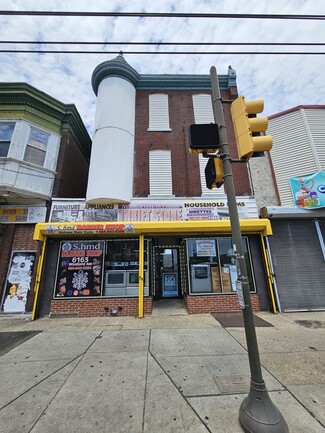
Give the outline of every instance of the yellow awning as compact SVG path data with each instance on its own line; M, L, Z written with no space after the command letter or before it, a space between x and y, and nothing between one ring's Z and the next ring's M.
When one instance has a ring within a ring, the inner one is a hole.
M34 240L44 240L45 237L82 237L86 236L99 237L109 237L113 235L150 235L173 234L182 235L231 234L230 220L215 220L199 221L169 221L157 222L153 221L147 222L86 222L40 223L36 224L34 232ZM272 235L271 225L269 219L244 219L240 221L241 232L244 234L254 234L258 233L264 236Z

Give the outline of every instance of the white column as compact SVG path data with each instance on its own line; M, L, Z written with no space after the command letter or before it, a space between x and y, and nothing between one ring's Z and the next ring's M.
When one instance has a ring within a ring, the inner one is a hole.
M135 97L136 91L134 85L127 80L116 76L109 76L100 82L98 89L94 131L90 165L86 201L95 204L105 204L130 201L133 193L133 171L134 149L135 115Z

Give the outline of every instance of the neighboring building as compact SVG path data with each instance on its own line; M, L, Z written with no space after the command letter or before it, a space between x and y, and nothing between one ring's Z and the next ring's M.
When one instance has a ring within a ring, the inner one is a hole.
M239 307L236 291L237 270L232 253L231 234L227 201L223 188L211 190L206 189L204 170L207 160L200 155L189 153L188 129L190 124L214 122L211 95L210 75L139 75L120 54L116 59L104 62L95 69L92 78L93 89L97 96L97 106L86 200L53 200L49 223L37 224L34 238L46 243L42 260L41 283L35 288L39 294L35 317L51 314L73 314L81 316L136 315L150 314L154 303L163 298L184 298L188 313L215 311L238 311ZM271 232L268 220L258 218L257 202L253 199L247 164L233 164L234 179L253 305L255 309L276 310L264 240ZM227 74L218 76L222 97L231 156L236 159L237 153L230 113L230 104L237 96L236 73L230 66Z
M90 138L74 105L66 105L27 84L21 83L0 83L0 295L1 309L6 312L23 312L32 310L34 298L34 286L36 275L36 268L41 247L33 238L35 223L47 221L51 205L51 197L84 197L86 191L91 144Z
M307 105L296 107L269 117L269 132L273 137L273 147L271 153L271 162L267 168L267 158L260 162L257 158L250 163L256 198L263 217L271 219L273 236L268 240L274 269L275 285L278 295L278 305L284 311L325 309L325 204L325 105L311 106ZM270 182L270 173L275 183Z

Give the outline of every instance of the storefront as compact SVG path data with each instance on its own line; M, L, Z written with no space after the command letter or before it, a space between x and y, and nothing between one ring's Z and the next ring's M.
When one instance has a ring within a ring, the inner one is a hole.
M151 313L154 301L164 298L183 298L189 313L200 313L216 311L238 311L239 307L236 291L237 267L233 257L230 224L229 220L194 221L104 222L41 223L36 225L34 239L43 243L42 254L38 265L33 318L53 314L66 314L80 316L134 315L140 317ZM246 219L241 221L244 249L253 306L256 310L276 310L273 292L272 277L267 258L267 251L264 244L265 237L272 234L269 219Z

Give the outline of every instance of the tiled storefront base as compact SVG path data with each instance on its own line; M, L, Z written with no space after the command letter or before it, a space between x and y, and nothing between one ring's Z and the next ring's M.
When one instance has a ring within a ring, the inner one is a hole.
M237 295L235 294L233 295L227 295L205 296L187 296L185 301L187 310L189 314L200 314L214 312L236 312L241 311L238 301ZM260 311L259 299L257 294L252 294L251 296L253 311Z
M114 298L110 299L92 299L52 300L51 305L51 316L60 315L65 316L72 315L80 317L102 317L115 315L122 316L138 316L138 298ZM187 296L185 300L186 307L189 314L198 314L214 312L235 312L240 311L237 296L235 293L234 295L200 296ZM151 297L144 298L144 315L151 315L153 301ZM254 312L260 310L259 302L257 294L252 294L251 297Z
M138 316L138 298L115 298L113 299L94 299L52 300L51 305L51 315L75 315L79 317L102 317L114 315L123 316ZM144 314L146 315L151 314L152 310L152 297L144 299Z

